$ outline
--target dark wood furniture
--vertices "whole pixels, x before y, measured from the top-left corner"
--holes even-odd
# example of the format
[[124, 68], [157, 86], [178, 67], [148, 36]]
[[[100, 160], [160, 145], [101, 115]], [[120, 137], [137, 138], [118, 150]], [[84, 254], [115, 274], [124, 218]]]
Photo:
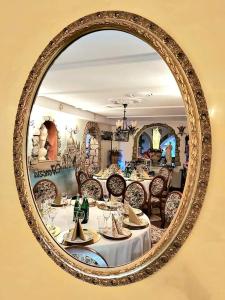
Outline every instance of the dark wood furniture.
[[125, 196], [124, 200], [126, 200], [132, 207], [142, 209], [146, 206], [147, 198], [147, 194], [145, 188], [140, 182], [136, 181], [135, 181], [131, 183], [126, 187]]
[[163, 213], [164, 209], [162, 197], [163, 197], [163, 193], [165, 190], [166, 186], [166, 182], [163, 176], [159, 175], [154, 177], [149, 186], [149, 190], [148, 209], [148, 213], [150, 218], [152, 212], [152, 208], [158, 207], [160, 211], [161, 221], [163, 222], [164, 213], [163, 215]]
[[87, 179], [81, 184], [80, 190], [80, 194], [83, 196], [85, 195], [90, 198], [97, 200], [102, 200], [103, 196], [103, 189], [101, 184], [98, 180], [91, 178]]
[[88, 175], [83, 171], [82, 172], [81, 170], [76, 173], [76, 178], [78, 186], [78, 191], [79, 195], [81, 193], [80, 188], [81, 188], [81, 184], [86, 180], [88, 179]]
[[182, 193], [178, 191], [174, 191], [170, 193], [169, 193], [166, 201], [165, 210], [165, 214], [164, 221], [165, 219], [164, 228], [160, 228], [153, 225], [151, 225], [151, 238], [152, 244], [156, 244], [161, 238], [167, 227], [169, 226], [173, 219], [176, 213], [179, 206], [180, 202], [182, 198]]
[[46, 179], [42, 179], [35, 184], [33, 188], [33, 192], [36, 203], [39, 209], [41, 208], [41, 204], [45, 202], [45, 200], [52, 199], [54, 201], [58, 194], [58, 190], [56, 185], [53, 181]]
[[112, 195], [116, 197], [118, 197], [122, 196], [122, 201], [123, 201], [125, 193], [126, 187], [126, 182], [124, 178], [121, 175], [117, 174], [111, 174], [113, 175], [109, 176], [106, 182], [106, 186], [109, 194], [109, 198]]

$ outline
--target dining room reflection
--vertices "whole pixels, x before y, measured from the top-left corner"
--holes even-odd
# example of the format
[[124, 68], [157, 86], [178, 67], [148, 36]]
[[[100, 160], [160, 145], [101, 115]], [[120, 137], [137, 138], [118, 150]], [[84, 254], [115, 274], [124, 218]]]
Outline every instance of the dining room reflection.
[[77, 260], [88, 265], [105, 268], [128, 264], [155, 247], [175, 217], [182, 199], [188, 166], [189, 154], [188, 124], [183, 100], [176, 82], [169, 68], [157, 52], [145, 42], [130, 34], [114, 30], [103, 30], [88, 34], [68, 46], [55, 60], [47, 72], [39, 88], [31, 113], [27, 141], [27, 158], [30, 181], [36, 206], [49, 233], [64, 250]]

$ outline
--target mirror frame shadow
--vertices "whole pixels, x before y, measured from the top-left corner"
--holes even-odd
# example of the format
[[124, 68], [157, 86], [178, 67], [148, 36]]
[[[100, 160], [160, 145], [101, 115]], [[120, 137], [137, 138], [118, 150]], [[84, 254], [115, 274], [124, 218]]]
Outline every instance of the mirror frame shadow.
[[[144, 278], [155, 272], [168, 262], [180, 248], [190, 233], [201, 209], [206, 192], [209, 176], [211, 160], [211, 131], [206, 101], [198, 78], [188, 58], [171, 36], [154, 23], [136, 14], [120, 11], [102, 11], [84, 17], [72, 23], [62, 30], [57, 36], [53, 38], [38, 58], [29, 75], [22, 92], [18, 107], [15, 124], [13, 150], [14, 169], [19, 198], [27, 221], [34, 235], [45, 251], [59, 266], [77, 278], [81, 279], [93, 284], [108, 286], [128, 284]], [[147, 253], [138, 259], [126, 265], [113, 268], [99, 268], [86, 265], [74, 259], [61, 248], [52, 238], [43, 223], [34, 202], [34, 198], [29, 179], [26, 153], [29, 122], [30, 113], [39, 87], [45, 74], [52, 63], [56, 58], [66, 47], [79, 38], [89, 33], [107, 29], [112, 29], [127, 32], [143, 40], [156, 50], [167, 64], [176, 80], [181, 92], [185, 106], [187, 115], [190, 147], [190, 157], [187, 177], [181, 204], [172, 222], [158, 243]]]

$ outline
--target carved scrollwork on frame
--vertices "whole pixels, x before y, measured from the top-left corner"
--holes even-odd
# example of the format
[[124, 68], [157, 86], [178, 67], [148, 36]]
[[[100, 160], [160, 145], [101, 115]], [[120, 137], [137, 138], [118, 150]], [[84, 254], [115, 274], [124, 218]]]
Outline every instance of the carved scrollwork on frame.
[[[108, 286], [128, 284], [142, 279], [156, 271], [172, 258], [187, 238], [196, 220], [202, 205], [206, 191], [209, 175], [211, 159], [211, 133], [207, 106], [199, 80], [190, 62], [185, 54], [173, 39], [167, 33], [154, 23], [142, 17], [131, 13], [120, 11], [102, 11], [84, 17], [64, 28], [48, 45], [41, 54], [30, 73], [23, 90], [19, 104], [16, 118], [14, 134], [14, 167], [16, 180], [20, 201], [29, 225], [40, 244], [49, 256], [62, 268], [74, 276], [93, 284]], [[46, 70], [58, 54], [73, 41], [88, 33], [103, 29], [118, 29], [132, 34], [144, 40], [158, 52], [167, 64], [175, 78], [182, 94], [187, 114], [190, 141], [190, 151], [189, 166], [186, 183], [178, 213], [160, 240], [148, 253], [136, 260], [126, 265], [108, 269], [95, 268], [86, 265], [74, 259], [66, 253], [60, 246], [56, 244], [40, 221], [34, 202], [27, 175], [27, 163], [24, 159], [26, 146], [26, 132], [29, 121], [29, 115], [39, 83]]]

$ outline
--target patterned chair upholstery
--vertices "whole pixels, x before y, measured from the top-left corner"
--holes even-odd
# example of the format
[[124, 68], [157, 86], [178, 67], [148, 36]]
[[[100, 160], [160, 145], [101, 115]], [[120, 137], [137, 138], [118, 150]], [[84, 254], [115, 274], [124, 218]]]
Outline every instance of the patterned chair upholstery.
[[182, 193], [177, 191], [174, 191], [170, 193], [169, 194], [166, 201], [165, 210], [165, 226], [163, 227], [168, 227], [174, 217], [178, 208], [182, 197]]
[[81, 185], [84, 181], [88, 179], [88, 175], [83, 171], [80, 170], [76, 175], [76, 177], [78, 185], [78, 190], [79, 194], [81, 193], [80, 188], [81, 190]]
[[125, 193], [125, 199], [132, 207], [142, 209], [145, 205], [147, 197], [147, 194], [144, 187], [140, 182], [136, 181], [133, 182], [127, 186]]
[[148, 204], [149, 215], [150, 217], [151, 213], [153, 207], [158, 207], [160, 210], [161, 220], [163, 220], [163, 209], [162, 196], [163, 192], [165, 189], [165, 178], [159, 175], [154, 177], [149, 186], [149, 197]]
[[182, 193], [178, 192], [179, 191], [174, 191], [170, 193], [169, 194], [167, 198], [165, 209], [165, 228], [159, 228], [153, 225], [151, 225], [151, 236], [152, 244], [154, 244], [158, 242], [161, 238], [167, 227], [168, 227], [175, 215], [179, 206], [182, 197]]
[[126, 182], [124, 178], [120, 175], [118, 174], [114, 174], [110, 176], [109, 177], [106, 182], [106, 186], [110, 197], [112, 194], [113, 196], [118, 197], [122, 196], [122, 201], [124, 198], [124, 196], [126, 188]]
[[41, 204], [45, 202], [45, 200], [51, 199], [55, 199], [56, 198], [58, 194], [58, 190], [54, 182], [51, 181], [47, 179], [44, 179], [39, 181], [34, 185], [33, 190], [34, 197], [36, 201], [38, 207], [40, 208]]
[[172, 170], [166, 167], [162, 167], [159, 171], [159, 174], [157, 175], [160, 175], [164, 177], [166, 184], [166, 185], [165, 189], [164, 194], [163, 196], [167, 196], [169, 189], [172, 177]]
[[171, 170], [170, 169], [166, 167], [162, 167], [161, 169], [160, 167], [159, 174], [157, 174], [163, 176], [166, 181], [167, 182], [170, 176], [171, 172]]
[[90, 178], [92, 179], [86, 179], [81, 185], [80, 191], [82, 196], [85, 195], [90, 198], [92, 198], [96, 200], [102, 200], [103, 196], [103, 190], [101, 184], [98, 180], [94, 179]]
[[99, 170], [99, 166], [97, 166], [93, 164], [92, 164], [88, 166], [87, 171], [88, 177], [92, 178], [94, 174], [98, 172]]

